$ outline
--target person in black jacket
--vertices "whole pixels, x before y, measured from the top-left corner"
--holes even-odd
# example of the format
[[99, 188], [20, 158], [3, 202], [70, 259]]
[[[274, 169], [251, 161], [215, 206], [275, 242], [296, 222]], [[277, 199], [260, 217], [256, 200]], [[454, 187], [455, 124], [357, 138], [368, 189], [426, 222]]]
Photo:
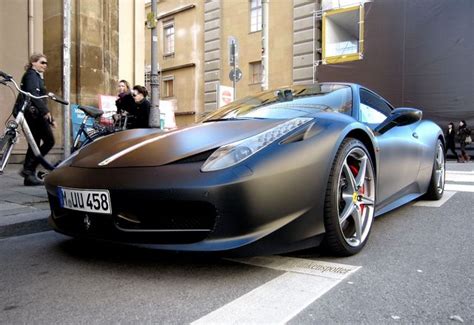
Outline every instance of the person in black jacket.
[[130, 111], [134, 109], [135, 105], [134, 99], [133, 99], [131, 91], [130, 84], [125, 80], [120, 80], [118, 86], [118, 90], [119, 92], [117, 96], [116, 104], [117, 110], [117, 114], [130, 113]]
[[454, 123], [450, 122], [447, 129], [446, 130], [445, 134], [446, 144], [446, 155], [448, 152], [448, 150], [451, 150], [457, 160], [460, 162], [460, 160], [457, 153], [455, 149], [455, 143], [456, 131], [454, 125]]
[[459, 157], [461, 162], [468, 162], [470, 161], [470, 157], [467, 153], [465, 149], [466, 145], [466, 138], [471, 135], [471, 130], [467, 127], [466, 122], [464, 119], [459, 122], [459, 126], [457, 134], [461, 149], [461, 154]]
[[129, 112], [135, 117], [131, 124], [129, 128], [149, 128], [149, 121], [150, 109], [151, 105], [147, 98], [148, 94], [147, 90], [144, 86], [136, 85], [133, 89], [132, 95], [135, 101], [135, 107], [133, 112]]
[[[55, 143], [52, 127], [55, 127], [55, 123], [46, 103], [46, 99], [40, 100], [36, 99], [32, 99], [30, 107], [25, 109], [25, 118], [30, 128], [36, 143], [38, 146], [42, 156], [47, 155]], [[21, 89], [36, 96], [41, 96], [47, 94], [44, 81], [42, 74], [45, 72], [48, 63], [45, 54], [37, 53], [30, 56], [29, 62], [25, 67], [26, 72], [24, 74], [21, 81]], [[36, 173], [36, 169], [40, 161], [36, 158], [30, 145], [29, 144], [24, 163], [23, 169], [20, 173], [24, 178], [24, 185], [29, 186], [42, 185], [43, 181], [37, 178]], [[17, 101], [22, 103], [23, 95], [19, 94]]]

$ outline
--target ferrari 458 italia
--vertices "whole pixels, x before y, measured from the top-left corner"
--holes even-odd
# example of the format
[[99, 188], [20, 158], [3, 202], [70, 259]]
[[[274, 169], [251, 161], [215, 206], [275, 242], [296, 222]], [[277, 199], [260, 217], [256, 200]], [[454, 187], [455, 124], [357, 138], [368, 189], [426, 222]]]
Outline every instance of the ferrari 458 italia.
[[323, 241], [333, 254], [347, 256], [359, 252], [368, 241], [374, 218], [421, 196], [430, 199], [439, 199], [443, 195], [445, 178], [444, 139], [442, 131], [435, 123], [422, 119], [422, 111], [412, 108], [395, 108], [379, 95], [357, 84], [320, 83], [309, 85], [299, 85], [268, 91], [236, 101], [214, 112], [193, 126], [166, 132], [156, 129], [139, 129], [123, 131], [97, 140], [74, 154], [49, 175], [45, 182], [52, 212], [49, 221], [56, 231], [71, 236], [152, 245], [160, 249], [196, 251], [221, 251], [249, 254], [275, 253], [317, 246]]

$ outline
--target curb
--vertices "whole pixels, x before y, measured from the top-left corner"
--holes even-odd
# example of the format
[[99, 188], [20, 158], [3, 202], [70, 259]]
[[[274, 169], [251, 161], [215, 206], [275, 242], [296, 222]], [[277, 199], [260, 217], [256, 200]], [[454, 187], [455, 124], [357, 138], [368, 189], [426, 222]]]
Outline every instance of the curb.
[[27, 187], [23, 186], [23, 178], [18, 174], [23, 165], [10, 163], [6, 167], [2, 176], [0, 176], [0, 239], [16, 236], [26, 235], [50, 230], [52, 229], [47, 222], [50, 213], [47, 195], [44, 187]]
[[0, 239], [4, 239], [10, 237], [26, 235], [36, 233], [52, 230], [48, 223], [48, 218], [43, 218], [22, 222], [1, 226], [0, 227]]

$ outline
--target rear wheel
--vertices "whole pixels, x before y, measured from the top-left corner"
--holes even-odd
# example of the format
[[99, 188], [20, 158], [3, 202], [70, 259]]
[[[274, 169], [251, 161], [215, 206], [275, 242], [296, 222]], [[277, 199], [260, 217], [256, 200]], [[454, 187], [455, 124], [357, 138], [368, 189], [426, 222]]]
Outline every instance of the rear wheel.
[[440, 200], [444, 193], [445, 179], [445, 155], [443, 143], [438, 139], [436, 147], [435, 155], [433, 163], [433, 168], [431, 177], [430, 182], [427, 193], [425, 194], [425, 198], [431, 200]]
[[326, 230], [325, 243], [331, 252], [340, 256], [348, 256], [358, 253], [366, 244], [373, 222], [375, 203], [375, 173], [369, 153], [363, 143], [355, 139], [349, 138], [344, 140], [336, 156], [330, 175], [325, 199], [324, 220]]

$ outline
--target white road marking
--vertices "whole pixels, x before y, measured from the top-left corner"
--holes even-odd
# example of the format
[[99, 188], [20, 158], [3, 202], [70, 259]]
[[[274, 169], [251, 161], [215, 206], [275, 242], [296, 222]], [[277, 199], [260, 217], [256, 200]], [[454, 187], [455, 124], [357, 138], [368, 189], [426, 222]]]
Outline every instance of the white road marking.
[[440, 207], [450, 199], [456, 192], [454, 191], [450, 191], [446, 190], [446, 185], [448, 184], [445, 184], [445, 191], [442, 198], [439, 200], [434, 201], [430, 200], [431, 201], [425, 200], [421, 200], [415, 203], [414, 206], [433, 207]]
[[445, 171], [449, 174], [464, 174], [468, 175], [470, 174], [474, 174], [474, 171], [462, 171], [450, 170]]
[[447, 184], [449, 183], [445, 184], [445, 190], [447, 191], [466, 192], [474, 192], [474, 185], [455, 184]]
[[227, 259], [229, 260], [241, 263], [283, 271], [298, 273], [302, 273], [317, 276], [327, 277], [338, 280], [342, 280], [350, 274], [358, 270], [361, 267], [342, 264], [332, 263], [322, 261], [280, 256], [261, 256], [256, 257], [237, 259]]
[[447, 172], [446, 175], [446, 181], [459, 182], [463, 182], [461, 183], [467, 182], [474, 183], [474, 174], [470, 173], [455, 173]]
[[271, 257], [257, 257], [246, 259], [232, 259], [232, 261], [279, 270], [283, 270], [287, 272], [199, 319], [190, 324], [283, 324], [289, 321], [304, 309], [352, 273], [357, 271], [360, 267], [333, 263], [288, 257], [275, 256]]

